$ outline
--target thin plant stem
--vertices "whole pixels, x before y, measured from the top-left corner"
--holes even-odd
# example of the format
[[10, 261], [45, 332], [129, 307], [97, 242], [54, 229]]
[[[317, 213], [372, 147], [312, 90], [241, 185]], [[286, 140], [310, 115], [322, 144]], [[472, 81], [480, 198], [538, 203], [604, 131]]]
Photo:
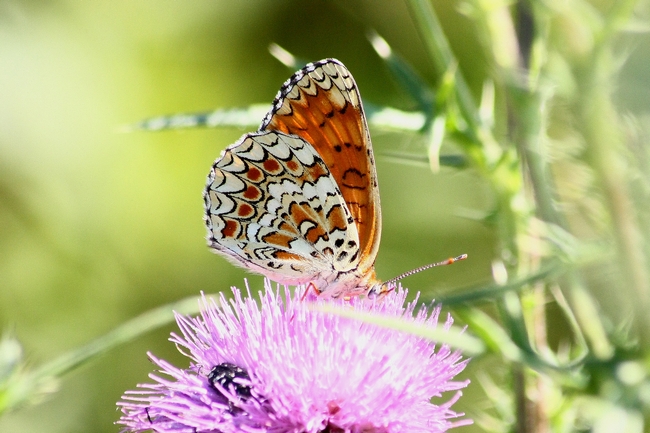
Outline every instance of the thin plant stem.
[[618, 260], [624, 282], [635, 293], [637, 314], [644, 331], [639, 333], [641, 338], [650, 339], [650, 316], [646, 313], [650, 308], [650, 288], [648, 272], [645, 266], [646, 260], [643, 248], [641, 231], [637, 223], [633, 205], [627, 187], [625, 163], [620, 151], [623, 147], [618, 116], [609, 96], [608, 82], [606, 61], [600, 55], [583, 74], [581, 82], [584, 97], [580, 107], [585, 137], [589, 144], [589, 162], [597, 174], [612, 221], [619, 253]]
[[24, 373], [11, 387], [4, 395], [0, 407], [10, 410], [19, 406], [31, 399], [35, 399], [44, 390], [52, 388], [52, 384], [66, 374], [91, 361], [112, 349], [117, 347], [161, 326], [173, 322], [174, 318], [173, 311], [183, 314], [194, 314], [199, 311], [199, 304], [195, 296], [154, 308], [124, 323], [102, 336], [97, 338], [85, 345], [61, 355], [30, 372]]
[[635, 216], [633, 202], [628, 191], [624, 155], [624, 148], [621, 125], [618, 114], [611, 100], [611, 77], [614, 66], [611, 49], [611, 39], [624, 23], [629, 21], [637, 0], [627, 0], [614, 3], [601, 32], [597, 36], [593, 54], [583, 67], [578, 69], [580, 89], [583, 97], [579, 106], [583, 132], [589, 145], [589, 161], [599, 180], [612, 221], [619, 254], [618, 260], [624, 284], [630, 287], [636, 300], [635, 306], [640, 329], [638, 334], [646, 345], [650, 342], [650, 317], [647, 313], [650, 308], [650, 276], [646, 267], [647, 262], [643, 246], [643, 236]]
[[468, 132], [472, 141], [484, 147], [484, 151], [488, 158], [488, 162], [494, 163], [500, 154], [499, 146], [490, 130], [482, 125], [480, 118], [478, 107], [472, 95], [469, 87], [457, 65], [457, 61], [431, 4], [428, 0], [407, 0], [411, 15], [415, 22], [435, 68], [436, 72], [441, 76], [449, 71], [454, 71], [455, 92], [460, 111], [469, 127]]

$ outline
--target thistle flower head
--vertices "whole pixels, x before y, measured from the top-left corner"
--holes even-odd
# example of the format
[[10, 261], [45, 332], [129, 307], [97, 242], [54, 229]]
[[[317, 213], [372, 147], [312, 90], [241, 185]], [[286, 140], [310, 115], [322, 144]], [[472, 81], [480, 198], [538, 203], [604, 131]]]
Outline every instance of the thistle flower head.
[[[202, 314], [195, 318], [176, 315], [181, 335], [172, 334], [171, 340], [191, 359], [189, 368], [181, 369], [150, 355], [160, 372], [150, 375], [154, 383], [139, 385], [138, 390], [126, 392], [119, 405], [124, 413], [118, 423], [125, 425], [125, 431], [188, 432], [271, 432], [278, 433], [365, 432], [441, 432], [470, 422], [451, 409], [468, 382], [452, 380], [467, 364], [459, 352], [453, 352], [446, 346], [436, 348], [435, 343], [407, 333], [316, 310], [287, 289], [283, 293], [273, 290], [268, 280], [259, 303], [234, 288], [234, 298], [229, 302], [222, 294], [217, 301], [203, 297]], [[346, 307], [409, 320], [432, 327], [438, 326], [439, 306], [429, 313], [424, 309], [414, 312], [415, 303], [405, 304], [406, 291], [399, 289], [384, 298], [381, 303], [356, 300], [339, 302]], [[451, 327], [452, 319], [448, 317], [443, 327]], [[450, 397], [441, 395], [447, 391], [458, 391]]]

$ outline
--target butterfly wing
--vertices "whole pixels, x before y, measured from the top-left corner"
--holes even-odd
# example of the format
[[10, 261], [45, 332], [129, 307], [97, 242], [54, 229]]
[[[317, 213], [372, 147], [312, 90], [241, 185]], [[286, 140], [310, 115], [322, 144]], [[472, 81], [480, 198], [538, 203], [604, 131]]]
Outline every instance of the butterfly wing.
[[339, 187], [357, 228], [360, 245], [360, 257], [356, 274], [366, 276], [375, 281], [374, 264], [379, 246], [381, 227], [381, 211], [373, 151], [362, 103], [355, 81], [346, 67], [336, 59], [326, 59], [321, 61], [309, 64], [285, 82], [274, 101], [273, 107], [261, 124], [260, 131], [277, 131], [297, 135], [312, 144], [331, 172]]
[[353, 218], [327, 165], [313, 147], [302, 138], [273, 131], [247, 134], [223, 152], [211, 168], [204, 196], [209, 245], [236, 263], [284, 284], [297, 284], [314, 281], [324, 286], [339, 276], [355, 270], [359, 253], [359, 237]]

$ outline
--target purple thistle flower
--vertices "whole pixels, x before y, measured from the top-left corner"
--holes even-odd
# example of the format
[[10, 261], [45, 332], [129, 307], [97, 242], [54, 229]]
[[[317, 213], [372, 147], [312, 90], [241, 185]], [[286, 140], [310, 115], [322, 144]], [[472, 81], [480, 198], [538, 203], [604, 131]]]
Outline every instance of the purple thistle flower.
[[[151, 430], [162, 433], [199, 432], [229, 433], [240, 432], [305, 433], [440, 432], [472, 422], [450, 409], [470, 381], [452, 381], [468, 361], [445, 345], [435, 350], [435, 343], [407, 333], [307, 308], [311, 304], [285, 289], [284, 297], [266, 281], [260, 305], [249, 295], [244, 298], [237, 288], [231, 301], [220, 295], [219, 302], [203, 297], [203, 312], [196, 318], [176, 316], [182, 335], [172, 334], [171, 340], [191, 359], [190, 369], [179, 369], [151, 355], [151, 360], [160, 368], [159, 374], [150, 374], [155, 383], [138, 385], [138, 390], [126, 392], [119, 404], [123, 413], [118, 423], [126, 426], [124, 430], [137, 432]], [[407, 291], [400, 289], [384, 298], [381, 303], [358, 300], [336, 302], [359, 310], [400, 317], [433, 327], [438, 326], [439, 305], [430, 314], [423, 308], [414, 314], [415, 303], [404, 305]], [[449, 399], [440, 401], [444, 391], [458, 391]], [[443, 326], [450, 327], [453, 320], [449, 316]]]

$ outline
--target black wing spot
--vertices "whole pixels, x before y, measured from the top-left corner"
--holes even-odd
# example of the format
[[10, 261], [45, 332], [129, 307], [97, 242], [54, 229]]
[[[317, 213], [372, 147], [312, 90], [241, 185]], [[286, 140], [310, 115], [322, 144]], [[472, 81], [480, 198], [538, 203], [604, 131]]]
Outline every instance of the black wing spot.
[[344, 241], [343, 239], [338, 239], [335, 241], [335, 245], [338, 249], [339, 248], [343, 245]]
[[337, 204], [332, 206], [325, 216], [328, 220], [332, 212], [337, 211], [341, 208], [341, 205]]
[[355, 168], [350, 168], [343, 173], [342, 180], [342, 185], [348, 188], [353, 189], [364, 190], [367, 188], [364, 186], [359, 186], [353, 185], [346, 183], [346, 177], [350, 174], [354, 174], [360, 178], [364, 178], [367, 174], [362, 173], [362, 172]]

